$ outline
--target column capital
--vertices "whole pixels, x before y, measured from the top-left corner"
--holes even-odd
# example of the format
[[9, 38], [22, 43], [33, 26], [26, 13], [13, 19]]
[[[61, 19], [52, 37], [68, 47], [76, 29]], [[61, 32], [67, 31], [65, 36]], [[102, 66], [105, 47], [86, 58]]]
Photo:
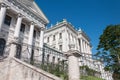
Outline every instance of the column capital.
[[40, 28], [42, 32], [43, 31], [46, 29], [43, 27]]
[[20, 12], [19, 14], [18, 12], [17, 17], [19, 17], [23, 18], [24, 17]]
[[35, 25], [36, 24], [33, 20], [32, 22], [31, 20], [30, 25]]
[[72, 56], [80, 57], [81, 55], [79, 51], [77, 50], [70, 50], [65, 53], [65, 54], [67, 57]]

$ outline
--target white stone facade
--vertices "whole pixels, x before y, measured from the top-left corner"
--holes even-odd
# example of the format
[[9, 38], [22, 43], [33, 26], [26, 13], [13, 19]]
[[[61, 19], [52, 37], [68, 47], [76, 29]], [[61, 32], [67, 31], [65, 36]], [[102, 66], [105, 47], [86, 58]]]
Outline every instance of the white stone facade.
[[[48, 44], [54, 48], [62, 51], [63, 52], [68, 52], [66, 51], [70, 50], [69, 45], [73, 44], [74, 46], [75, 44], [75, 50], [77, 50], [83, 53], [90, 54], [91, 56], [91, 48], [90, 41], [87, 35], [81, 30], [78, 31], [73, 28], [72, 24], [71, 24], [64, 19], [63, 21], [58, 23], [54, 26], [52, 26], [49, 30], [48, 28], [45, 32], [44, 38], [44, 42]], [[59, 46], [62, 45], [61, 47]]]
[[[89, 37], [85, 34], [85, 32], [80, 29], [78, 30], [76, 30], [72, 24], [68, 22], [66, 21], [68, 20], [62, 19], [64, 20], [60, 22], [55, 25], [50, 27], [50, 28], [45, 31], [44, 38], [44, 43], [48, 44], [51, 47], [56, 50], [60, 51], [65, 54], [67, 51], [71, 50], [70, 45], [73, 45], [74, 46], [74, 50], [76, 50], [80, 52], [82, 56], [82, 57], [79, 58], [79, 65], [82, 66], [86, 65], [90, 68], [96, 71], [101, 73], [101, 76], [98, 77], [100, 77], [107, 80], [112, 80], [112, 79], [112, 74], [105, 71], [104, 72], [104, 67], [103, 63], [100, 62], [92, 59], [92, 51], [91, 53], [92, 46], [91, 46]], [[111, 76], [107, 76], [106, 74], [107, 74], [111, 75]]]
[[[40, 48], [44, 47], [43, 46], [43, 40], [44, 30], [46, 26], [49, 22], [48, 20], [43, 13], [39, 8], [35, 2], [33, 1], [35, 0], [0, 0], [0, 39], [4, 40], [5, 42], [5, 46], [8, 45], [12, 42], [16, 40], [21, 44], [23, 43], [27, 44], [31, 46], [36, 46]], [[29, 50], [30, 54], [27, 54], [27, 57], [30, 57], [33, 49], [31, 48], [29, 48]], [[41, 51], [39, 50], [40, 51], [35, 54], [36, 56], [39, 55], [40, 55]], [[11, 50], [12, 52], [10, 53], [13, 53], [14, 49], [12, 48]], [[8, 56], [14, 56], [15, 54], [11, 54]], [[24, 47], [22, 47], [22, 50], [24, 50]], [[14, 47], [15, 46], [12, 46], [10, 47]]]

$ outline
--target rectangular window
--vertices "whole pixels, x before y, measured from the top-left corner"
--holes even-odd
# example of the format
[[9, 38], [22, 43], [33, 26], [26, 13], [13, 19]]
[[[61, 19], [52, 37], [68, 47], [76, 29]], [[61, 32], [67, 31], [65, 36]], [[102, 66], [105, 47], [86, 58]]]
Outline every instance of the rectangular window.
[[59, 45], [59, 50], [62, 51], [62, 45]]
[[11, 17], [7, 15], [5, 17], [4, 23], [9, 26], [10, 26], [12, 17]]
[[20, 32], [24, 33], [25, 31], [25, 24], [22, 23], [21, 25]]
[[34, 30], [34, 32], [33, 37], [36, 38], [36, 30]]
[[55, 41], [55, 35], [53, 35], [53, 41]]
[[59, 39], [63, 38], [62, 37], [62, 33], [59, 33]]

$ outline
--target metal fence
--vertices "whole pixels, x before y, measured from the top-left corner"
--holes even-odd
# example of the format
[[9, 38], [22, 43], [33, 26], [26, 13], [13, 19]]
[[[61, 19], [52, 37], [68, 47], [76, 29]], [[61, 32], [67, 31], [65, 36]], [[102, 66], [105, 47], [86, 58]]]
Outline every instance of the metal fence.
[[[16, 44], [16, 53], [15, 57], [21, 60], [37, 67], [42, 69], [55, 75], [63, 78], [63, 80], [67, 80], [68, 78], [68, 64], [67, 64], [68, 62], [66, 57], [63, 53], [63, 52], [58, 51], [52, 48], [51, 48], [45, 44], [44, 44], [43, 48], [38, 47], [29, 45], [24, 43], [20, 44]], [[108, 73], [110, 72], [103, 72], [99, 69], [101, 69], [100, 66], [103, 66], [104, 67], [102, 62], [98, 61], [98, 62], [102, 64], [98, 64], [96, 61], [98, 60], [91, 61], [89, 60], [93, 60], [92, 57], [93, 56], [89, 56], [85, 55], [87, 53], [82, 53], [81, 59], [80, 62], [81, 64], [80, 68], [80, 72], [82, 75], [83, 76], [94, 76], [99, 78], [103, 78], [102, 76], [106, 77], [109, 76], [113, 76]], [[10, 48], [11, 44], [7, 45], [6, 45], [4, 49], [4, 52], [2, 56], [0, 56], [0, 61], [1, 61], [8, 57], [10, 50]], [[42, 54], [36, 55], [36, 53], [40, 53], [38, 52], [42, 52]], [[32, 48], [32, 52], [30, 54], [30, 48]], [[41, 60], [37, 59], [39, 58], [43, 58]], [[111, 79], [107, 79], [105, 80], [109, 80]], [[104, 69], [103, 67], [102, 69]], [[117, 75], [119, 75], [118, 73]]]

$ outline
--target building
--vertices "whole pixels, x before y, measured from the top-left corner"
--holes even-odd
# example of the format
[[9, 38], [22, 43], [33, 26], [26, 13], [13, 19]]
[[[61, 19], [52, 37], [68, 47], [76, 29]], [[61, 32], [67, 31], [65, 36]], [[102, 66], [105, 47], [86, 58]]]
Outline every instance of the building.
[[71, 45], [73, 45], [75, 50], [78, 50], [81, 54], [82, 52], [82, 56], [85, 56], [89, 58], [90, 57], [91, 59], [92, 54], [91, 49], [92, 47], [91, 46], [89, 37], [84, 33], [86, 32], [84, 32], [80, 29], [78, 30], [74, 29], [73, 25], [70, 23], [66, 21], [68, 20], [62, 19], [64, 20], [60, 22], [53, 26], [51, 26], [51, 28], [46, 30], [44, 36], [44, 43], [45, 43], [52, 47], [53, 48], [58, 50], [64, 53], [65, 53], [71, 49], [70, 46]]
[[[108, 80], [112, 80], [112, 75], [113, 74], [109, 73], [110, 76], [104, 75], [109, 72], [104, 71], [104, 67], [103, 63], [99, 62], [101, 61], [93, 60], [92, 57], [92, 50], [91, 52], [92, 47], [90, 42], [90, 38], [87, 36], [85, 32], [80, 29], [78, 30], [75, 29], [74, 26], [65, 19], [62, 20], [64, 21], [58, 22], [53, 26], [52, 26], [48, 29], [45, 31], [44, 38], [44, 43], [48, 44], [50, 47], [56, 50], [60, 51], [64, 54], [66, 54], [66, 52], [72, 49], [79, 51], [82, 56], [79, 59], [79, 65], [81, 66], [85, 66], [86, 64], [89, 68], [101, 73], [101, 74], [98, 75], [98, 77]], [[64, 59], [66, 59], [65, 57]]]
[[[41, 55], [43, 54], [43, 47], [45, 46], [43, 41], [44, 35], [44, 31], [46, 26], [49, 22], [49, 21], [41, 10], [36, 4], [34, 1], [35, 0], [0, 0], [0, 74], [3, 76], [0, 76], [0, 80], [61, 80], [61, 79], [53, 75], [35, 67], [35, 66], [28, 64], [28, 63], [32, 63], [35, 60], [37, 60], [39, 64], [42, 60], [43, 59]], [[66, 57], [62, 54], [64, 53], [68, 50], [73, 49], [69, 46], [71, 45], [77, 50], [81, 52], [82, 54], [82, 56], [86, 56], [91, 58], [91, 47], [89, 39], [86, 34], [82, 31], [76, 31], [72, 26], [72, 25], [65, 20], [63, 20], [63, 21], [57, 24], [58, 27], [52, 27], [51, 30], [47, 30], [45, 33], [46, 38], [45, 41], [47, 41], [46, 43], [53, 47], [51, 48], [54, 49], [59, 49], [54, 51], [50, 49], [51, 51], [56, 53], [54, 54], [50, 54], [49, 52], [45, 52], [47, 53], [47, 57], [46, 59], [48, 60], [50, 55], [52, 55], [51, 59], [52, 61], [57, 63], [60, 60], [66, 60]], [[51, 33], [47, 35], [46, 37], [46, 35], [49, 31]], [[57, 55], [57, 58], [55, 58], [55, 54]], [[26, 61], [29, 62], [27, 63], [25, 63]], [[46, 47], [49, 48], [49, 46]]]
[[61, 51], [66, 52], [69, 50], [70, 50], [69, 44], [70, 46], [71, 44], [74, 45], [76, 50], [78, 50], [83, 53], [90, 54], [91, 56], [91, 47], [90, 40], [86, 34], [81, 30], [77, 31], [79, 30], [75, 30], [72, 24], [68, 22], [64, 19], [62, 22], [60, 22], [53, 26], [51, 26], [51, 28], [46, 30], [45, 33], [44, 38], [44, 42], [48, 44], [54, 48], [55, 48]]
[[[6, 46], [15, 41], [20, 44], [19, 52], [24, 50], [26, 46], [22, 46], [25, 44], [31, 46], [37, 46], [41, 48], [43, 47], [43, 40], [44, 30], [46, 26], [49, 22], [45, 15], [44, 14], [41, 10], [36, 4], [34, 1], [35, 0], [0, 0], [0, 55], [3, 56], [4, 56], [3, 52]], [[33, 47], [29, 47], [29, 50], [30, 54], [24, 54], [28, 57], [30, 57], [32, 53], [33, 51], [34, 53], [34, 49], [31, 48]], [[36, 54], [34, 55], [38, 55], [41, 53], [39, 52]], [[14, 54], [10, 54], [9, 56], [16, 55]], [[19, 53], [15, 54], [18, 55], [20, 57], [21, 54], [17, 54]], [[11, 48], [13, 49], [15, 48]], [[12, 51], [14, 50], [10, 50]]]
[[[29, 64], [22, 60], [28, 59], [32, 60], [35, 58], [39, 61], [41, 60], [41, 56], [37, 56], [40, 55], [42, 52], [43, 44], [43, 40], [44, 30], [49, 21], [41, 10], [34, 1], [35, 0], [0, 0], [0, 76], [0, 80], [62, 80], [57, 77], [53, 75], [35, 67]], [[38, 57], [35, 57], [36, 56]]]

